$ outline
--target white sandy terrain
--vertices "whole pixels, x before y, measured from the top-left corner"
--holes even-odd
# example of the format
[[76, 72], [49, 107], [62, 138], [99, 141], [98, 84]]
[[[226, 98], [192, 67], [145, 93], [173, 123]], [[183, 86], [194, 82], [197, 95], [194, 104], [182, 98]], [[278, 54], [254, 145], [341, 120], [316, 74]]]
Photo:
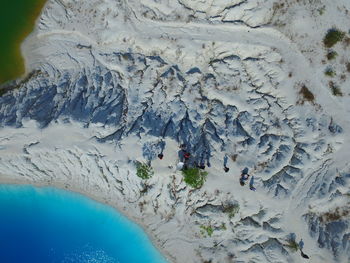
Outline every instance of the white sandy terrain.
[[[56, 186], [79, 192], [115, 207], [142, 226], [170, 262], [190, 263], [195, 262], [348, 262], [350, 258], [350, 167], [348, 159], [350, 153], [349, 92], [350, 69], [345, 68], [349, 58], [348, 31], [350, 27], [350, 2], [343, 0], [330, 2], [325, 0], [276, 1], [266, 0], [123, 0], [49, 0], [37, 22], [36, 28], [22, 46], [29, 77], [1, 87], [9, 90], [0, 97], [0, 182]], [[193, 189], [184, 182], [181, 171], [176, 171], [179, 147], [183, 142], [187, 145], [192, 161], [204, 162], [208, 174], [203, 188]], [[327, 51], [322, 42], [327, 30], [335, 26], [346, 33], [344, 40], [333, 47], [339, 55], [333, 60], [326, 60]], [[306, 260], [287, 246], [289, 233], [295, 233], [298, 242], [302, 237], [305, 244], [303, 250], [311, 259]], [[137, 177], [135, 161], [150, 162], [155, 173], [148, 181]], [[255, 192], [239, 185], [239, 174], [247, 166], [255, 179]], [[329, 87], [331, 80], [341, 91], [343, 96], [334, 96]], [[337, 73], [331, 79], [323, 73], [330, 65]], [[223, 172], [225, 155], [229, 172]], [[165, 148], [163, 161], [156, 157]], [[308, 99], [305, 90], [312, 93], [313, 99]], [[211, 235], [202, 228], [213, 229]]]

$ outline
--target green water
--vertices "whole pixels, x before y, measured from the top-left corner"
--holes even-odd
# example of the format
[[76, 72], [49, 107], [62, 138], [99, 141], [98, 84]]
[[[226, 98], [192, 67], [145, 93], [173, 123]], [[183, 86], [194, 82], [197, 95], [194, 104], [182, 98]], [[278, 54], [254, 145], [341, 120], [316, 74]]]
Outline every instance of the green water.
[[20, 76], [24, 73], [24, 62], [21, 55], [20, 46], [22, 42], [34, 28], [35, 21], [39, 14], [46, 0], [0, 0], [0, 83], [2, 83]]

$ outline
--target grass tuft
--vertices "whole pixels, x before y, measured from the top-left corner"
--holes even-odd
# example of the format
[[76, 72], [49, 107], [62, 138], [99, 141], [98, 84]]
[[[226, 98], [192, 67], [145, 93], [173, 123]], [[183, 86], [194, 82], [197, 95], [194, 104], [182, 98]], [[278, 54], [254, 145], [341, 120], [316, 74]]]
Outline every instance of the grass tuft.
[[201, 230], [201, 234], [204, 235], [205, 235], [205, 233], [210, 237], [211, 237], [214, 231], [211, 225], [207, 226], [203, 225], [200, 226]]
[[325, 11], [326, 7], [324, 6], [316, 10], [319, 12], [319, 15], [323, 15]]
[[333, 29], [329, 29], [326, 35], [323, 40], [325, 47], [330, 48], [334, 46], [334, 45], [340, 41], [342, 41], [345, 35], [345, 33], [335, 28], [331, 28]]
[[331, 90], [333, 95], [336, 96], [343, 96], [343, 94], [340, 89], [333, 81], [329, 81], [329, 87]]
[[299, 247], [298, 243], [294, 240], [288, 240], [288, 242], [285, 246], [289, 248], [290, 250], [294, 252], [298, 251]]
[[230, 217], [228, 218], [233, 218], [238, 212], [240, 208], [239, 205], [240, 204], [229, 204], [225, 206], [224, 205], [223, 212], [225, 213]]
[[332, 51], [332, 50], [328, 52], [327, 55], [327, 59], [330, 60], [335, 59], [338, 54], [336, 51]]
[[336, 75], [332, 68], [328, 67], [325, 71], [324, 74], [329, 77], [334, 77]]
[[315, 98], [312, 92], [304, 85], [303, 85], [299, 93], [300, 94], [302, 95], [304, 100], [309, 101], [314, 101]]

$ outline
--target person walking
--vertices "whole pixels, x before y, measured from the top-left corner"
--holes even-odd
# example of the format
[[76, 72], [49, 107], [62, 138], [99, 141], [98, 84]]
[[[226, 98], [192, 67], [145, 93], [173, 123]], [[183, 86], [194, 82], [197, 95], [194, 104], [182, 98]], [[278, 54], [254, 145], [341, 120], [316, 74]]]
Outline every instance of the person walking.
[[246, 166], [242, 171], [240, 178], [240, 185], [243, 186], [245, 185], [246, 181], [250, 178], [249, 186], [250, 190], [254, 191], [257, 189], [254, 186], [254, 176], [252, 176], [249, 174], [248, 173], [249, 170]]
[[243, 169], [241, 174], [240, 178], [239, 182], [240, 180], [240, 185], [243, 186], [245, 185], [245, 183], [248, 179], [250, 175], [248, 173], [249, 169], [247, 167]]
[[255, 191], [256, 189], [254, 186], [254, 176], [251, 176], [250, 182], [249, 185], [250, 190]]
[[225, 154], [224, 159], [224, 171], [227, 173], [229, 171], [229, 167], [227, 167], [227, 164], [228, 158], [227, 154]]
[[308, 258], [310, 257], [303, 252], [304, 244], [303, 240], [301, 239], [298, 244], [299, 249], [301, 253], [301, 256], [306, 259], [310, 259]]

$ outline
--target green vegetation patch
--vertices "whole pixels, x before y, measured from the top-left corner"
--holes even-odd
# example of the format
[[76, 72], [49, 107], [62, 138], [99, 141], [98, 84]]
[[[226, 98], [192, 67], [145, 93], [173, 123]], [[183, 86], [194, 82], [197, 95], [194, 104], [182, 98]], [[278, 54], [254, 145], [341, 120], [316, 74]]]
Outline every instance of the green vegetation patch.
[[336, 51], [332, 51], [332, 50], [327, 53], [327, 58], [328, 60], [332, 60], [335, 59], [338, 54]]
[[316, 10], [319, 12], [319, 15], [323, 15], [326, 9], [326, 7], [324, 6]]
[[226, 224], [224, 223], [222, 223], [220, 227], [221, 230], [227, 230]]
[[336, 96], [343, 96], [343, 94], [339, 87], [332, 81], [329, 81], [329, 88], [330, 88], [333, 95]]
[[205, 171], [201, 170], [198, 168], [189, 168], [181, 170], [184, 177], [184, 181], [187, 182], [185, 183], [196, 189], [202, 187], [206, 179], [207, 174], [209, 174]]
[[210, 238], [211, 237], [214, 231], [211, 225], [207, 226], [203, 225], [200, 226], [201, 230], [201, 234], [203, 235], [207, 234]]
[[298, 243], [294, 240], [288, 240], [288, 242], [285, 246], [289, 248], [290, 250], [294, 252], [298, 251], [299, 247]]
[[329, 77], [334, 77], [336, 75], [332, 68], [328, 67], [325, 71], [324, 74]]
[[233, 218], [238, 212], [240, 208], [239, 205], [240, 204], [228, 204], [223, 207], [223, 212], [229, 216], [229, 218]]
[[145, 163], [137, 162], [136, 167], [137, 165], [137, 176], [143, 179], [148, 179], [152, 177], [154, 173], [153, 168], [149, 165]]
[[343, 32], [335, 28], [331, 28], [333, 29], [329, 29], [326, 35], [323, 40], [324, 45], [328, 48], [330, 48], [334, 46], [334, 45], [340, 41], [342, 41], [345, 35], [345, 32]]

